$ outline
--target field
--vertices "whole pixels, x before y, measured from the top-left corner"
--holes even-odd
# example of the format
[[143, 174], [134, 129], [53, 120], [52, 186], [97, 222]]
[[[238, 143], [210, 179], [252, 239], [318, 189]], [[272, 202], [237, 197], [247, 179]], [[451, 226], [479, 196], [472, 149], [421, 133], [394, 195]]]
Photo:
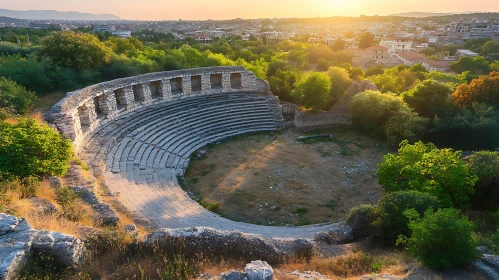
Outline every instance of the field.
[[[392, 147], [379, 141], [371, 139], [348, 129], [337, 128], [312, 131], [304, 133], [294, 130], [288, 130], [274, 134], [259, 134], [238, 136], [220, 144], [202, 148], [208, 153], [204, 158], [198, 159], [195, 154], [185, 175], [188, 188], [205, 207], [232, 220], [265, 225], [302, 225], [338, 221], [344, 218], [352, 207], [368, 203], [375, 204], [381, 196], [381, 189], [374, 174], [383, 155], [392, 151]], [[332, 135], [332, 139], [324, 138], [317, 138], [298, 140], [297, 136], [327, 134]]]

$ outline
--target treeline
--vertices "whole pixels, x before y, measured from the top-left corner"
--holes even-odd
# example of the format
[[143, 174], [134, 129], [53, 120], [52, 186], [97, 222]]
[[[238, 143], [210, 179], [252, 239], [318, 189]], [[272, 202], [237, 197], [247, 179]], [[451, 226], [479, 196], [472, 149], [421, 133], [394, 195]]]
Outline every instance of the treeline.
[[124, 39], [108, 36], [109, 34], [92, 34], [85, 30], [75, 32], [71, 31], [47, 33], [38, 44], [24, 47], [7, 42], [0, 43], [0, 75], [11, 79], [29, 90], [41, 95], [55, 91], [69, 91], [102, 81], [152, 72], [174, 70], [186, 68], [233, 65], [242, 65], [263, 79], [270, 79], [269, 68], [275, 75], [275, 70], [284, 64], [295, 73], [309, 69], [316, 64], [325, 69], [332, 65], [351, 62], [351, 55], [345, 52], [334, 50], [322, 44], [312, 44], [296, 42], [266, 43], [255, 39], [244, 42], [240, 36], [219, 40], [212, 44], [202, 46], [192, 38], [177, 40], [170, 34], [164, 34], [148, 31], [137, 33], [135, 37]]

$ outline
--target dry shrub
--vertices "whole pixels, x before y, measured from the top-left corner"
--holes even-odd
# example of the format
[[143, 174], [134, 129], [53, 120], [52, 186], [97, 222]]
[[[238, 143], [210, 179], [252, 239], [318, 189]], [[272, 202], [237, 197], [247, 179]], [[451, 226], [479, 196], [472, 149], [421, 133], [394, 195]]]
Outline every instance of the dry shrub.
[[323, 274], [330, 275], [334, 275], [342, 277], [349, 277], [361, 275], [375, 272], [379, 272], [380, 268], [371, 255], [367, 253], [363, 252], [357, 252], [355, 253], [351, 253], [345, 256], [334, 257], [325, 259], [319, 258], [313, 258], [307, 267], [307, 270], [311, 270], [316, 271]]

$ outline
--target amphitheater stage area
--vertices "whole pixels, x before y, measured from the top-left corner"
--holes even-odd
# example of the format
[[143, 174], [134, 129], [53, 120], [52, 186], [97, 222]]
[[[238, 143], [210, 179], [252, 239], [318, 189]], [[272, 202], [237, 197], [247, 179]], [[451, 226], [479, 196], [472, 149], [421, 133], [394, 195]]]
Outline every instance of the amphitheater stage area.
[[145, 217], [158, 227], [173, 228], [206, 227], [222, 230], [232, 230], [276, 238], [313, 238], [316, 232], [327, 231], [339, 225], [330, 223], [307, 226], [273, 227], [231, 221], [205, 209], [184, 191], [178, 181], [178, 176], [183, 176], [192, 153], [205, 145], [223, 140], [233, 136], [254, 132], [268, 132], [283, 129], [283, 119], [278, 99], [270, 93], [268, 84], [242, 67], [215, 67], [156, 73], [117, 80], [92, 86], [69, 94], [46, 113], [46, 120], [72, 140], [79, 156], [87, 162], [95, 172], [104, 179], [104, 183], [123, 205], [139, 217]]

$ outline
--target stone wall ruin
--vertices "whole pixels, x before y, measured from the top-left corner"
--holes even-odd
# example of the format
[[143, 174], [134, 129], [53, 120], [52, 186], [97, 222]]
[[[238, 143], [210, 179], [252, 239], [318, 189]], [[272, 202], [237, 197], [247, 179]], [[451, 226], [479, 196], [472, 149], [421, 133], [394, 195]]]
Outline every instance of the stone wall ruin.
[[85, 140], [96, 128], [113, 120], [123, 115], [152, 105], [195, 96], [208, 94], [249, 92], [270, 95], [270, 88], [267, 82], [257, 78], [253, 73], [240, 66], [231, 66], [227, 67], [218, 67], [200, 68], [172, 71], [154, 73], [119, 79], [94, 85], [75, 91], [71, 92], [46, 113], [45, 118], [50, 124], [54, 126], [64, 135], [71, 140], [77, 152]]

